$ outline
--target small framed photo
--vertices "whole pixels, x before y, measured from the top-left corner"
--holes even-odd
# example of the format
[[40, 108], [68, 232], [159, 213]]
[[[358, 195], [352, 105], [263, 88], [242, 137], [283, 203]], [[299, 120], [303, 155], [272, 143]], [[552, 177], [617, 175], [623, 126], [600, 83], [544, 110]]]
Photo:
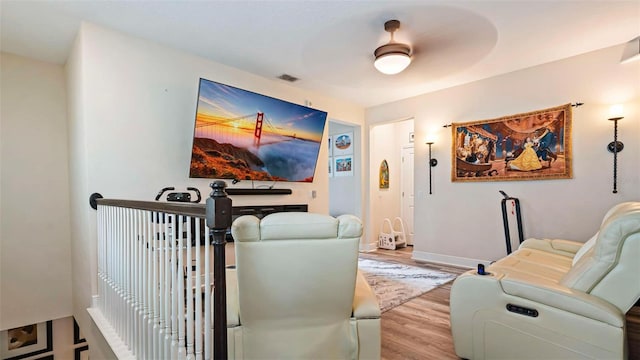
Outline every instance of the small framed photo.
[[331, 157], [333, 156], [333, 136], [328, 136], [328, 156]]
[[353, 139], [353, 132], [348, 132], [350, 133], [346, 133], [333, 135], [333, 151], [331, 156], [337, 157], [338, 156], [353, 154], [353, 146], [354, 148]]
[[0, 332], [0, 358], [7, 360], [17, 360], [53, 351], [52, 332], [52, 321], [48, 321], [41, 323], [28, 325], [15, 328]]
[[328, 160], [328, 173], [330, 178], [334, 176], [333, 173], [333, 157], [329, 157]]
[[389, 169], [388, 162], [384, 158], [380, 165], [379, 174], [379, 188], [382, 189], [389, 189]]
[[334, 177], [347, 176], [353, 176], [353, 155], [348, 155], [346, 156], [334, 156]]

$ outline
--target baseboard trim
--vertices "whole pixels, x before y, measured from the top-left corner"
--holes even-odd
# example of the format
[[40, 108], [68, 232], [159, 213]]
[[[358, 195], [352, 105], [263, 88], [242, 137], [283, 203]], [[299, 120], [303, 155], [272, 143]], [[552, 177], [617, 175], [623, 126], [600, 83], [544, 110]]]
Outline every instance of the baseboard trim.
[[476, 268], [478, 264], [482, 264], [486, 266], [490, 265], [491, 261], [487, 260], [476, 259], [446, 255], [433, 253], [414, 250], [412, 254], [412, 259], [418, 261], [422, 261], [441, 264], [448, 265], [472, 269]]
[[119, 336], [109, 322], [98, 308], [93, 307], [91, 308], [87, 308], [87, 311], [102, 335], [116, 356], [120, 360], [135, 360], [136, 358]]
[[377, 243], [375, 242], [371, 242], [373, 243], [360, 244], [359, 247], [359, 251], [362, 252], [371, 252], [376, 250], [377, 248]]

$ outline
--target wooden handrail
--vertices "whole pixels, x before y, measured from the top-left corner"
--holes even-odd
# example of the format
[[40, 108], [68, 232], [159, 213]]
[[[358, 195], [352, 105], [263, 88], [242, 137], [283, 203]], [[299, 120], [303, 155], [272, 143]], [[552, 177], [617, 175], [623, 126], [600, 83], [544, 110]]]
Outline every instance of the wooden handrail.
[[143, 210], [169, 212], [180, 215], [191, 216], [202, 218], [204, 218], [206, 214], [205, 204], [195, 203], [165, 202], [141, 201], [133, 200], [111, 199], [106, 199], [102, 198], [95, 201], [100, 205], [113, 206]]

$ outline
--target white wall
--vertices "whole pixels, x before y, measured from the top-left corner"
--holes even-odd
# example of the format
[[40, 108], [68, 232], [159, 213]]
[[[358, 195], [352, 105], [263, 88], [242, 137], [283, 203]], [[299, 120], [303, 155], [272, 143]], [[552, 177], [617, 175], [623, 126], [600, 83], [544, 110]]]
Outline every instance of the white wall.
[[[188, 178], [198, 82], [201, 77], [301, 104], [311, 99], [315, 107], [329, 112], [329, 117], [361, 124], [365, 115], [363, 108], [333, 99], [301, 91], [279, 81], [265, 79], [193, 56], [87, 24], [83, 28], [84, 36], [92, 38], [83, 43], [82, 60], [86, 68], [83, 94], [87, 117], [88, 157], [92, 159], [88, 166], [92, 191], [98, 191], [107, 197], [123, 197], [151, 201], [159, 189], [166, 186], [183, 187], [189, 185], [199, 187], [203, 194], [208, 194], [210, 180]], [[273, 203], [309, 203], [311, 211], [328, 212], [327, 173], [319, 171], [313, 184], [299, 183], [278, 183], [276, 187], [292, 188], [295, 194], [288, 196], [235, 197], [233, 202], [238, 204]], [[310, 198], [311, 189], [318, 191], [320, 196], [315, 199]], [[323, 147], [320, 160], [324, 164], [327, 154]], [[236, 187], [249, 187], [250, 183], [240, 182]]]
[[[375, 125], [370, 128], [369, 137], [369, 173], [368, 182], [370, 198], [369, 236], [368, 240], [369, 244], [376, 244], [384, 218], [389, 218], [393, 223], [394, 217], [401, 217], [401, 163], [402, 147], [409, 145], [409, 134], [414, 128], [414, 120], [410, 119]], [[383, 160], [386, 160], [389, 168], [389, 189], [379, 189], [379, 174], [380, 166]], [[387, 226], [384, 231], [389, 231]]]
[[45, 63], [9, 54], [1, 53], [1, 65], [0, 138], [1, 192], [0, 259], [0, 330], [8, 329], [72, 315], [69, 211], [69, 187], [67, 153], [66, 98], [64, 72], [62, 66]]
[[100, 359], [114, 359], [115, 355], [85, 310], [92, 305], [92, 296], [98, 292], [95, 281], [97, 270], [96, 260], [95, 241], [90, 235], [96, 233], [95, 212], [89, 211], [87, 206], [89, 187], [87, 172], [88, 163], [91, 159], [87, 158], [88, 140], [86, 135], [85, 92], [86, 67], [82, 58], [84, 45], [86, 39], [83, 33], [79, 33], [66, 63], [67, 106], [68, 114], [69, 163], [70, 203], [71, 225], [71, 259], [73, 268], [77, 270], [72, 272], [73, 296], [73, 315], [81, 328], [90, 346], [90, 357]]
[[[153, 200], [158, 190], [166, 186], [174, 186], [179, 189], [189, 186], [197, 186], [204, 196], [208, 196], [210, 180], [189, 179], [188, 175], [199, 77], [204, 78], [300, 104], [308, 100], [317, 108], [327, 111], [330, 117], [357, 124], [364, 122], [364, 109], [359, 106], [298, 89], [279, 81], [262, 78], [188, 54], [90, 24], [84, 22], [67, 66], [69, 87], [71, 182], [74, 191], [71, 202], [74, 276], [74, 314], [83, 329], [87, 329], [93, 358], [97, 347], [91, 340], [91, 323], [85, 312], [95, 291], [95, 213], [87, 204], [90, 193], [99, 192], [107, 198]], [[292, 204], [307, 203], [311, 212], [328, 213], [328, 174], [324, 171], [317, 171], [313, 183], [278, 183], [276, 187], [293, 189], [293, 195], [271, 196], [232, 196], [235, 205]], [[322, 146], [319, 159], [319, 169], [324, 169], [327, 162], [327, 148]], [[236, 187], [249, 187], [249, 183], [241, 182]], [[316, 199], [311, 196], [313, 189], [318, 193]]]
[[[596, 231], [606, 210], [618, 202], [640, 199], [640, 62], [619, 65], [622, 45], [468, 84], [368, 109], [367, 122], [372, 124], [390, 119], [415, 116], [415, 152], [415, 258], [461, 264], [472, 266], [479, 260], [494, 260], [506, 255], [498, 189], [521, 200], [525, 237], [555, 237], [585, 241]], [[451, 130], [442, 128], [444, 124], [486, 119], [551, 107], [576, 101], [585, 102], [583, 106], [573, 111], [573, 179], [534, 181], [459, 183], [451, 183]], [[619, 122], [619, 139], [625, 143], [625, 150], [619, 154], [619, 194], [612, 194], [612, 154], [606, 151], [606, 146], [613, 138], [613, 123], [607, 120], [609, 105], [622, 102], [626, 110], [626, 117]], [[428, 167], [420, 165], [427, 162], [428, 150], [422, 139], [433, 131], [438, 137], [432, 148], [439, 165], [433, 169], [433, 195], [428, 195]]]

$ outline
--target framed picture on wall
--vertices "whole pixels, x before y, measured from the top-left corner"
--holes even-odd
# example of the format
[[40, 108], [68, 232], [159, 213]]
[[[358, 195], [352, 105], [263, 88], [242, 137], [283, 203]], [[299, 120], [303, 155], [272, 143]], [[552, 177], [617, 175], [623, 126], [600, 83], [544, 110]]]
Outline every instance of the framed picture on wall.
[[333, 157], [329, 157], [328, 160], [328, 173], [330, 178], [333, 177]]
[[379, 188], [382, 189], [389, 189], [389, 167], [387, 162], [385, 158], [381, 163], [379, 171]]
[[353, 176], [353, 155], [348, 155], [346, 156], [335, 156], [333, 164], [334, 164], [334, 177], [347, 176]]
[[0, 358], [6, 360], [17, 360], [53, 351], [52, 332], [52, 321], [48, 321], [41, 323], [28, 325], [15, 328], [0, 332]]
[[452, 169], [451, 178], [453, 182], [534, 180], [557, 179], [572, 179], [572, 112], [571, 103], [562, 106], [507, 116], [494, 119], [452, 124]]
[[346, 155], [353, 154], [353, 132], [348, 132], [350, 133], [345, 133], [333, 135], [333, 147], [332, 156], [341, 156]]
[[333, 156], [333, 136], [329, 135], [331, 136], [328, 136], [328, 156], [331, 157]]

